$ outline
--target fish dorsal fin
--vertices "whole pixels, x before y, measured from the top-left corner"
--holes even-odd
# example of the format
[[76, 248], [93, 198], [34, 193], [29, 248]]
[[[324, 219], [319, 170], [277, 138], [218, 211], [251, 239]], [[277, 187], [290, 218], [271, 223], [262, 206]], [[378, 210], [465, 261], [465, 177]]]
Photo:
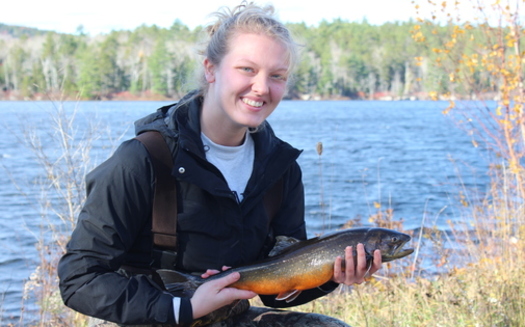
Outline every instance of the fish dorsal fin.
[[281, 301], [285, 301], [288, 303], [296, 299], [302, 291], [298, 290], [292, 290], [290, 291], [282, 292], [277, 295], [276, 300]]
[[280, 235], [275, 237], [276, 241], [274, 246], [268, 255], [270, 257], [272, 257], [282, 253], [287, 252], [287, 249], [292, 245], [298, 242], [300, 242], [300, 240], [296, 239], [297, 238], [286, 236]]
[[313, 238], [306, 240], [301, 241], [296, 239], [292, 237], [280, 236], [276, 236], [276, 243], [274, 247], [270, 252], [269, 257], [274, 257], [278, 255], [282, 255], [296, 250], [304, 247], [310, 244], [312, 244], [318, 241], [318, 237]]

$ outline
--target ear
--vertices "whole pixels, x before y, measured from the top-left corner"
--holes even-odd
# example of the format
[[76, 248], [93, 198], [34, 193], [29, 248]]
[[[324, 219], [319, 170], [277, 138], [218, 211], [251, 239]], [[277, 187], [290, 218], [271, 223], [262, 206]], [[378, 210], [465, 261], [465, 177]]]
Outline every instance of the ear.
[[205, 58], [203, 64], [204, 68], [204, 72], [206, 80], [208, 83], [212, 83], [215, 82], [215, 65], [207, 58]]

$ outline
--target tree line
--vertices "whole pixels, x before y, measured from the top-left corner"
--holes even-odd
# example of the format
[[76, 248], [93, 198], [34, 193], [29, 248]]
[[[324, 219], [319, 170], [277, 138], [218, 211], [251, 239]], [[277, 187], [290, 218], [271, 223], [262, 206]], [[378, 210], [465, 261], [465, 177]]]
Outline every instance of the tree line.
[[[80, 26], [76, 34], [65, 34], [14, 27], [0, 24], [0, 87], [4, 93], [15, 94], [22, 98], [32, 99], [43, 94], [59, 94], [65, 98], [99, 99], [109, 98], [121, 93], [128, 93], [132, 95], [154, 94], [162, 98], [178, 98], [190, 89], [201, 60], [197, 53], [203, 34], [203, 26], [191, 30], [179, 21], [175, 21], [170, 28], [143, 25], [133, 30], [113, 31], [107, 34], [92, 36], [86, 35]], [[338, 19], [330, 22], [324, 20], [316, 26], [308, 26], [303, 23], [288, 24], [301, 46], [302, 58], [288, 93], [288, 97], [305, 99], [326, 98], [374, 99], [381, 98], [392, 99], [425, 98], [430, 92], [447, 93], [449, 76], [434, 64], [440, 55], [432, 45], [432, 40], [422, 43], [417, 40], [422, 28], [430, 31], [425, 35], [434, 35], [436, 42], [452, 27], [429, 24], [422, 25], [412, 21], [385, 23], [381, 25], [371, 25], [367, 21], [353, 22]], [[456, 96], [472, 96], [473, 89], [455, 89]], [[492, 77], [479, 75], [480, 84], [492, 85], [483, 80]], [[463, 47], [476, 47], [467, 38]], [[485, 88], [482, 93], [494, 92]], [[474, 26], [470, 33], [478, 32]]]

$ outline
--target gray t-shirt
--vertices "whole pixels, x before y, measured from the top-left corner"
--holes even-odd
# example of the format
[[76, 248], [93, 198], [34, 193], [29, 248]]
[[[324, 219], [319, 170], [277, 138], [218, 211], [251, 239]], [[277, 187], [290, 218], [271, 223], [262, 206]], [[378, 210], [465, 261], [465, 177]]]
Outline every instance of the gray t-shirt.
[[203, 133], [201, 133], [201, 138], [204, 145], [207, 160], [214, 165], [220, 170], [227, 182], [229, 187], [237, 196], [239, 203], [243, 198], [243, 194], [253, 169], [254, 155], [254, 143], [250, 133], [246, 133], [244, 143], [239, 146], [225, 146], [217, 144], [212, 141]]

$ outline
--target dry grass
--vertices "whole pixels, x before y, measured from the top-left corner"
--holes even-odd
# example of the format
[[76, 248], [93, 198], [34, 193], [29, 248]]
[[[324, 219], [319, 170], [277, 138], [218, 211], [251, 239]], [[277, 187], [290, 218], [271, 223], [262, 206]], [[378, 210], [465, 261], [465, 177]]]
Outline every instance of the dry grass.
[[408, 273], [388, 277], [374, 278], [367, 283], [349, 288], [343, 288], [323, 298], [293, 309], [308, 312], [315, 312], [336, 317], [354, 326], [522, 326], [525, 319], [525, 284], [523, 276], [523, 268], [525, 264], [525, 246], [522, 240], [509, 242], [503, 255], [493, 256], [490, 249], [480, 247], [480, 255], [482, 259], [459, 268], [451, 269], [448, 273], [426, 278], [419, 277], [411, 279]]
[[311, 312], [316, 312], [337, 317], [353, 326], [522, 326], [525, 318], [524, 284], [521, 270], [516, 266], [511, 269], [495, 269], [494, 262], [484, 261], [484, 262], [454, 271], [446, 275], [441, 275], [431, 279], [420, 278], [413, 280], [401, 277], [396, 277], [381, 281], [375, 280], [363, 285], [353, 287], [352, 292], [341, 292], [302, 306], [296, 309]]

